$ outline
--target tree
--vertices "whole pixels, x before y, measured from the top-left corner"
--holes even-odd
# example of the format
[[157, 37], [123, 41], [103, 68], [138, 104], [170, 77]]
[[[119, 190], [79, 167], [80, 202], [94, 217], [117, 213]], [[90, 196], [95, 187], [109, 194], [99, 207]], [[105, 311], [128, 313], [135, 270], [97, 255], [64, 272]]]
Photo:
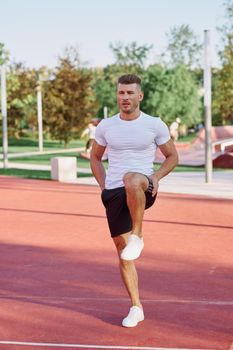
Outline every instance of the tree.
[[142, 105], [143, 110], [149, 114], [156, 116], [160, 116], [167, 124], [171, 124], [178, 116], [181, 119], [182, 123], [188, 127], [196, 124], [201, 121], [201, 102], [200, 97], [198, 94], [198, 85], [193, 77], [192, 73], [184, 65], [180, 65], [172, 69], [168, 69], [160, 65], [151, 65], [145, 72], [143, 77], [145, 96]]
[[104, 107], [106, 106], [108, 109], [108, 115], [112, 115], [116, 113], [116, 78], [117, 74], [116, 72], [118, 67], [114, 65], [110, 65], [102, 69], [97, 69], [93, 71], [93, 75], [92, 84], [95, 94], [96, 100], [98, 104], [98, 107], [96, 116], [100, 119], [104, 117]]
[[124, 74], [136, 74], [140, 76], [143, 74], [145, 62], [147, 58], [149, 52], [152, 46], [146, 45], [138, 46], [136, 42], [133, 42], [127, 45], [120, 42], [114, 44], [110, 44], [110, 47], [115, 57], [116, 62], [112, 65], [108, 65], [103, 69], [99, 69], [94, 71], [93, 80], [93, 87], [95, 91], [96, 99], [98, 103], [98, 109], [97, 116], [102, 119], [104, 106], [107, 106], [109, 115], [113, 115], [118, 112], [118, 109], [116, 101], [116, 87], [117, 81], [120, 76]]
[[6, 50], [5, 47], [4, 43], [1, 43], [0, 41], [0, 65], [1, 65], [8, 62], [9, 61], [9, 57], [10, 57], [9, 51]]
[[213, 68], [212, 71], [212, 124], [215, 126], [219, 126], [223, 125], [223, 120], [222, 116], [220, 112], [219, 98], [222, 90], [220, 84], [221, 86], [221, 82], [220, 77], [221, 79], [220, 73], [221, 69], [219, 68]]
[[91, 72], [87, 69], [79, 66], [79, 59], [75, 56], [71, 50], [72, 55], [70, 55], [70, 51], [68, 50], [64, 57], [60, 57], [58, 66], [50, 80], [45, 84], [44, 99], [44, 105], [43, 122], [52, 138], [53, 138], [63, 141], [66, 146], [71, 139], [78, 136], [91, 118], [95, 115], [97, 107], [94, 97], [93, 91], [91, 87]]
[[222, 38], [223, 48], [219, 51], [219, 55], [222, 62], [222, 67], [219, 72], [219, 77], [218, 81], [216, 99], [215, 103], [219, 110], [219, 112], [222, 118], [223, 124], [229, 123], [233, 123], [233, 67], [233, 0], [228, 0], [224, 2], [225, 8], [225, 19], [226, 21], [222, 27], [218, 28], [222, 34]]
[[223, 124], [229, 123], [233, 124], [233, 69], [233, 52], [230, 54], [228, 54], [228, 62], [224, 64], [222, 68], [219, 73], [218, 87], [217, 89], [216, 102], [218, 106], [220, 114], [222, 118]]
[[[7, 63], [9, 60], [9, 53], [5, 48], [5, 44], [0, 42], [0, 66]], [[0, 113], [1, 111], [1, 97], [0, 99]], [[0, 122], [2, 118], [1, 112], [0, 115]], [[0, 130], [0, 134], [2, 132], [1, 128]], [[0, 68], [0, 74], [1, 72], [1, 66]]]
[[14, 63], [9, 66], [9, 71], [7, 80], [8, 92], [8, 129], [10, 135], [15, 135], [16, 137], [20, 137], [21, 131], [24, 128], [35, 128], [37, 123], [36, 98], [35, 90], [36, 80], [36, 71], [33, 69], [29, 69], [25, 67], [22, 63]]
[[31, 126], [36, 124], [36, 98], [34, 88], [35, 88], [36, 74], [35, 70], [31, 70], [27, 68], [21, 63], [16, 63], [16, 62], [9, 64], [10, 56], [3, 43], [0, 43], [0, 64], [8, 63], [7, 82], [7, 93], [8, 127], [8, 131], [9, 135], [15, 135], [16, 137], [20, 137], [20, 131], [22, 128]]
[[95, 91], [96, 100], [98, 103], [98, 107], [97, 116], [102, 119], [104, 115], [104, 107], [106, 106], [108, 109], [108, 115], [113, 115], [118, 112], [118, 108], [116, 98], [116, 87], [118, 78], [122, 75], [127, 73], [132, 73], [139, 74], [132, 70], [132, 66], [123, 66], [115, 64], [106, 66], [104, 69], [95, 70], [94, 72], [92, 84], [93, 88]]
[[120, 66], [134, 66], [143, 67], [150, 51], [152, 47], [152, 45], [148, 45], [146, 44], [142, 46], [138, 46], [137, 42], [134, 41], [130, 43], [126, 45], [125, 46], [122, 42], [118, 42], [114, 44], [110, 43], [110, 49], [111, 49], [114, 55], [116, 60], [116, 64]]
[[170, 31], [167, 35], [168, 39], [168, 44], [165, 51], [166, 52], [161, 55], [170, 67], [174, 67], [178, 65], [185, 65], [192, 69], [195, 66], [199, 66], [201, 52], [202, 46], [199, 42], [197, 37], [188, 25], [184, 25], [172, 27]]

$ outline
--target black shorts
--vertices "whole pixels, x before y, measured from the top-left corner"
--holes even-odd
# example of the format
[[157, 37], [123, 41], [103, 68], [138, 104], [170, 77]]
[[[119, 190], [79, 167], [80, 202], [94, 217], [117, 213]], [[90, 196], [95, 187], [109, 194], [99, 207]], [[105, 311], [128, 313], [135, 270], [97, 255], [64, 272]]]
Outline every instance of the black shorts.
[[[130, 213], [127, 205], [126, 192], [124, 187], [119, 187], [114, 189], [104, 189], [101, 194], [101, 198], [104, 205], [106, 209], [106, 214], [111, 235], [111, 237], [115, 237], [128, 232], [132, 230], [132, 221]], [[155, 201], [157, 194], [153, 197], [152, 196], [153, 185], [152, 181], [148, 177], [149, 185], [146, 191], [145, 190], [146, 202], [145, 209], [147, 209], [153, 205]]]

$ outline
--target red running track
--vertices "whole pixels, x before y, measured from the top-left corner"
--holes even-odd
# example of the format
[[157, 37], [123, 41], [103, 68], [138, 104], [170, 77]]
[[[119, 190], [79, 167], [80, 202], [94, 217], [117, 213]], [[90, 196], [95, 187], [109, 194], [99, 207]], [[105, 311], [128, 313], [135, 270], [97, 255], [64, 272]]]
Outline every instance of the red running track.
[[63, 184], [55, 182], [19, 179], [1, 176], [0, 183], [0, 350], [71, 349], [77, 348], [112, 349], [149, 349], [233, 349], [233, 201], [194, 196], [159, 193], [157, 203], [145, 213], [144, 227], [145, 249], [137, 264], [139, 274], [141, 294], [146, 318], [138, 327], [131, 329], [121, 328], [121, 320], [128, 313], [129, 301], [119, 275], [117, 254], [108, 233], [104, 210], [99, 197], [100, 193], [97, 187]]

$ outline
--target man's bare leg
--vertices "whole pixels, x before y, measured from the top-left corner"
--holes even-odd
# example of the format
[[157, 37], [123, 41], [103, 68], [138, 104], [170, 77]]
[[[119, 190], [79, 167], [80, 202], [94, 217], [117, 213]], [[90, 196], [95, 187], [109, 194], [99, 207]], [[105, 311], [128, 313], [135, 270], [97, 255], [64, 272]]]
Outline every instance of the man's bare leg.
[[142, 307], [139, 296], [138, 281], [138, 277], [136, 268], [133, 260], [128, 261], [121, 259], [120, 255], [122, 251], [126, 245], [128, 240], [129, 233], [127, 233], [113, 238], [114, 243], [117, 249], [117, 250], [119, 257], [119, 264], [121, 276], [129, 296], [131, 300], [132, 306], [137, 306]]
[[121, 258], [128, 261], [136, 259], [139, 257], [144, 246], [144, 242], [142, 236], [142, 222], [145, 209], [146, 197], [145, 192], [149, 185], [149, 181], [146, 176], [139, 173], [130, 172], [125, 175], [123, 179], [126, 193], [128, 209], [129, 209], [132, 221], [132, 230], [130, 235], [126, 246], [123, 250], [121, 254]]
[[119, 257], [119, 261], [121, 276], [128, 293], [131, 300], [132, 305], [127, 316], [122, 320], [122, 325], [125, 327], [135, 327], [140, 322], [144, 320], [144, 314], [142, 305], [140, 301], [139, 295], [138, 282], [138, 277], [135, 265], [134, 266], [134, 261], [128, 261], [121, 259], [121, 253], [126, 244], [128, 239], [129, 233], [128, 234], [124, 234], [114, 238], [113, 239], [117, 249]]
[[145, 200], [146, 202], [145, 192], [148, 187], [149, 183], [148, 179], [144, 175], [137, 173], [130, 172], [125, 175], [123, 179], [127, 197], [127, 203], [130, 213], [132, 221], [132, 230], [131, 234], [138, 235], [136, 236], [142, 237], [142, 222], [145, 209]]

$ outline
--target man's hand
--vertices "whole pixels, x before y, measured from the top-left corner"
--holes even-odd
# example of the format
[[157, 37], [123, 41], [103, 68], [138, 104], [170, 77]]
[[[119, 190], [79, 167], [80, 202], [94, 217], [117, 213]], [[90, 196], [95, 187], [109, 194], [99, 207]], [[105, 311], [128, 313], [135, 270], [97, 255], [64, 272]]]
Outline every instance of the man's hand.
[[159, 146], [160, 150], [165, 157], [165, 161], [161, 164], [160, 168], [153, 174], [150, 177], [153, 183], [154, 188], [152, 192], [152, 196], [155, 196], [158, 191], [159, 185], [159, 181], [165, 176], [170, 173], [173, 169], [178, 163], [178, 155], [174, 144], [172, 140], [171, 139], [167, 142]]
[[156, 173], [155, 173], [151, 175], [150, 178], [151, 179], [153, 183], [153, 187], [152, 196], [153, 197], [157, 194], [159, 186], [159, 180]]
[[106, 148], [100, 145], [95, 141], [94, 141], [91, 152], [90, 163], [93, 174], [97, 181], [101, 189], [101, 192], [105, 187], [105, 175], [106, 177], [105, 169], [102, 163], [102, 157], [104, 153], [105, 149]]

